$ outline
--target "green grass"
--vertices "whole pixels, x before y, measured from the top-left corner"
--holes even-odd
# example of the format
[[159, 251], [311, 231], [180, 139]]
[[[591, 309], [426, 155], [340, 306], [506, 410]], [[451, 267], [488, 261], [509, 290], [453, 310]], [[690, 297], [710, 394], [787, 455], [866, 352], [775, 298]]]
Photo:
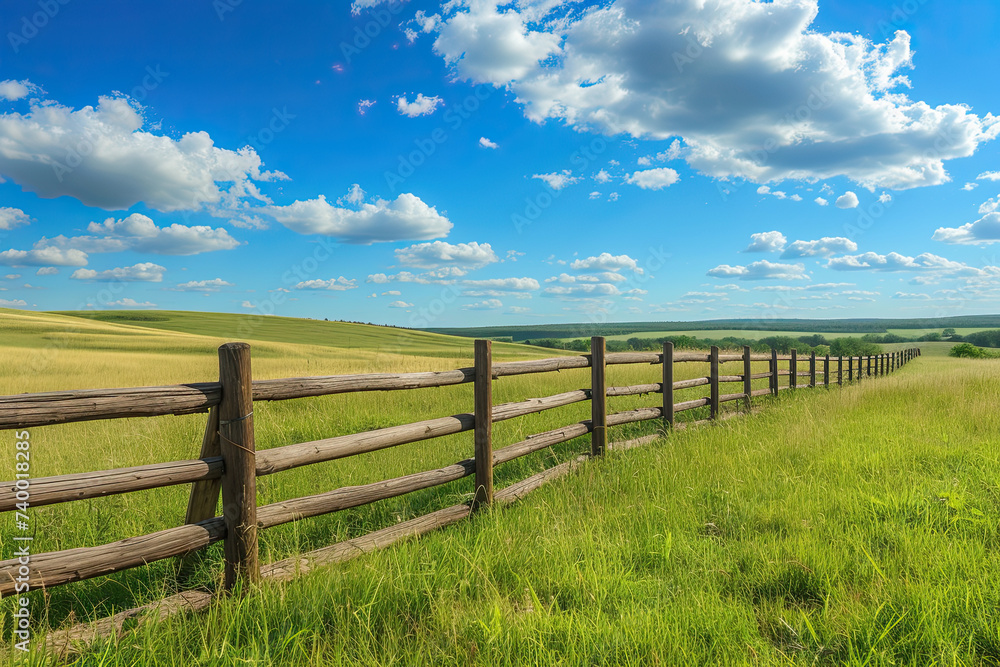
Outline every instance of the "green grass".
[[[92, 646], [78, 665], [427, 665], [938, 664], [987, 665], [1000, 663], [1000, 592], [995, 584], [1000, 558], [1000, 415], [1000, 361], [940, 359], [926, 354], [891, 377], [841, 389], [806, 391], [763, 402], [759, 413], [710, 428], [679, 432], [644, 449], [612, 454], [504, 509], [494, 510], [422, 539], [216, 604], [205, 614], [172, 618]], [[190, 456], [197, 447], [203, 416], [68, 425], [32, 430], [33, 452], [42, 475]], [[468, 386], [434, 390], [332, 397], [257, 406], [259, 447], [468, 410], [472, 403]], [[148, 332], [147, 348], [107, 360], [107, 353], [57, 349], [36, 377], [3, 378], [2, 394], [91, 377], [100, 386], [212, 378], [215, 341], [189, 335]], [[184, 512], [185, 487], [31, 510], [46, 545], [80, 546], [175, 525]], [[218, 578], [218, 545], [191, 582], [179, 581], [169, 563], [34, 594], [33, 612], [54, 628]], [[261, 503], [451, 463], [471, 453], [471, 437], [466, 434], [262, 478]], [[466, 498], [468, 483], [263, 532], [264, 561], [327, 543]], [[449, 368], [469, 358], [372, 357], [371, 351], [259, 342], [260, 371], [271, 377], [357, 364], [369, 369]], [[585, 372], [503, 379], [496, 384], [497, 401], [544, 395], [589, 383]], [[585, 416], [586, 404], [497, 425], [499, 445]], [[497, 470], [499, 487], [584, 449], [580, 441]], [[612, 384], [656, 381], [657, 367], [611, 367]], [[612, 401], [613, 410], [656, 403], [656, 396]], [[4, 371], [16, 369], [21, 350], [0, 350]], [[112, 336], [121, 324], [89, 323], [102, 328], [81, 335]], [[3, 317], [0, 326], [26, 330], [32, 323]], [[702, 364], [679, 365], [682, 377], [705, 372]], [[34, 324], [52, 326], [45, 315]]]
[[[176, 311], [153, 311], [131, 312], [109, 311], [68, 311], [53, 314], [106, 323], [120, 324], [148, 329], [193, 334], [229, 340], [247, 340], [299, 344], [305, 341], [318, 346], [348, 350], [438, 358], [467, 354], [472, 344], [469, 340], [450, 336], [399, 328], [317, 320], [249, 315]], [[499, 353], [524, 354], [525, 347], [502, 344], [496, 344], [501, 346]]]
[[[232, 337], [212, 337], [60, 315], [8, 311], [0, 312], [0, 395], [66, 389], [155, 385], [216, 380], [218, 373], [216, 348]], [[206, 416], [192, 416], [87, 422], [31, 429], [31, 472], [34, 477], [116, 468], [197, 457]], [[255, 405], [256, 447], [262, 449], [472, 411], [471, 385], [415, 391], [353, 394]], [[456, 368], [472, 365], [473, 340], [342, 323], [338, 329], [363, 342], [374, 329], [370, 344], [348, 348], [250, 339], [255, 379], [360, 372], [399, 372]], [[183, 520], [189, 487], [180, 486], [31, 509], [37, 532], [34, 553], [102, 544], [179, 525]], [[221, 552], [214, 547], [192, 573], [180, 573], [172, 560], [56, 589], [33, 597], [33, 614], [55, 628], [76, 619], [98, 618], [190, 587], [216, 585], [221, 568]], [[444, 466], [473, 455], [472, 436], [466, 433], [289, 471], [258, 480], [259, 502], [264, 504]], [[471, 480], [462, 481], [315, 520], [283, 526], [264, 533], [259, 541], [265, 563], [355, 536], [468, 498]], [[521, 400], [589, 386], [589, 370], [579, 370], [498, 380], [494, 393], [496, 402]], [[497, 447], [514, 443], [529, 435], [589, 418], [589, 404], [577, 404], [499, 424], [494, 428]], [[497, 483], [503, 486], [588, 449], [587, 441], [581, 439], [516, 461], [497, 471]], [[655, 381], [660, 371], [654, 366], [612, 367], [610, 381], [621, 385]], [[494, 344], [496, 361], [553, 356], [553, 352], [522, 345]], [[314, 341], [316, 321], [286, 320], [284, 336]], [[656, 396], [617, 398], [611, 404], [618, 410], [657, 404]], [[238, 326], [238, 316], [208, 316], [211, 331], [219, 334], [219, 321]], [[619, 435], [654, 433], [655, 423], [626, 428]], [[0, 523], [0, 543], [10, 544], [13, 524]], [[186, 313], [174, 323], [192, 329], [198, 316]], [[0, 631], [8, 638], [11, 618], [0, 613]], [[681, 373], [705, 373], [689, 363]], [[5, 479], [14, 479], [12, 460]], [[163, 320], [142, 320], [147, 324], [161, 324]]]

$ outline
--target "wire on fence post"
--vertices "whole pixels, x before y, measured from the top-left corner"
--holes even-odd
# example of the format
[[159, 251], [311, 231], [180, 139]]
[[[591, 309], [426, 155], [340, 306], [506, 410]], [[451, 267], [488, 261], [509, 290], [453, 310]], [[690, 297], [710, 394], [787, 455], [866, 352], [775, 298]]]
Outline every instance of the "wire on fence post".
[[605, 355], [606, 349], [605, 338], [596, 336], [591, 338], [591, 364], [592, 378], [591, 387], [592, 427], [591, 450], [592, 456], [600, 456], [604, 454], [607, 444], [606, 420], [607, 416], [606, 404], [607, 392], [605, 372], [606, 368]]
[[663, 345], [662, 368], [662, 394], [663, 416], [665, 428], [669, 429], [673, 427], [675, 418], [674, 407], [674, 393], [673, 386], [674, 378], [673, 356], [674, 346], [671, 341], [665, 341]]
[[219, 413], [219, 428], [220, 450], [225, 468], [222, 478], [223, 515], [226, 528], [224, 546], [225, 564], [224, 587], [229, 591], [240, 582], [257, 582], [260, 576], [257, 534], [256, 471], [252, 392], [252, 379], [250, 346], [245, 343], [226, 343], [218, 349], [222, 391]]
[[474, 414], [475, 488], [472, 504], [473, 511], [493, 502], [493, 458], [492, 435], [492, 361], [491, 340], [475, 340]]

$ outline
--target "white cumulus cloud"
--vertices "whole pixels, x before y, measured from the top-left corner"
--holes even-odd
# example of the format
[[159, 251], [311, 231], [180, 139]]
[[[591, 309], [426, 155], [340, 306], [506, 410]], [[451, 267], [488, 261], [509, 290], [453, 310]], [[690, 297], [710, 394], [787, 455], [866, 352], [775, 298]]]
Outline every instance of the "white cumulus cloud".
[[842, 237], [824, 237], [817, 240], [805, 241], [799, 240], [794, 242], [787, 247], [780, 258], [789, 259], [803, 257], [827, 257], [834, 254], [841, 253], [854, 252], [858, 250], [857, 244], [849, 239]]
[[453, 244], [441, 241], [435, 241], [431, 243], [418, 244], [396, 250], [395, 255], [398, 262], [405, 266], [424, 269], [434, 269], [450, 266], [468, 269], [475, 269], [501, 261], [488, 242], [482, 244], [475, 242]]
[[769, 231], [771, 232], [755, 233], [751, 235], [751, 242], [744, 251], [748, 253], [761, 252], [776, 252], [782, 250], [785, 246], [787, 242], [785, 235], [777, 231]]
[[986, 266], [978, 268], [929, 253], [923, 253], [914, 257], [892, 252], [883, 255], [873, 252], [861, 253], [863, 254], [833, 258], [828, 261], [828, 268], [841, 271], [856, 271], [865, 270], [889, 272], [919, 272], [954, 277], [979, 278], [1000, 278], [1000, 267]]
[[637, 261], [626, 254], [615, 256], [605, 252], [597, 256], [593, 256], [583, 259], [575, 260], [570, 264], [570, 268], [579, 271], [609, 271], [616, 272], [624, 269], [628, 269], [640, 275], [644, 272], [639, 266]]
[[557, 191], [580, 181], [582, 177], [573, 177], [571, 171], [567, 169], [559, 172], [540, 174], [536, 174], [531, 177], [534, 179], [538, 179], [543, 181], [552, 189]]
[[37, 247], [28, 251], [12, 249], [0, 252], [0, 265], [17, 266], [87, 266], [88, 257], [85, 252], [75, 249], [64, 249], [48, 246], [50, 247]]
[[734, 278], [743, 281], [778, 279], [783, 280], [809, 280], [803, 264], [772, 263], [766, 260], [762, 260], [746, 265], [720, 265], [708, 271], [707, 275], [720, 278]]
[[409, 102], [405, 96], [400, 96], [397, 101], [397, 109], [400, 114], [413, 118], [432, 114], [443, 102], [442, 98], [435, 96], [426, 96], [419, 92], [413, 101]]
[[956, 228], [938, 228], [933, 235], [933, 240], [951, 244], [976, 245], [985, 245], [1000, 242], [1000, 212], [994, 211], [988, 213], [974, 222], [966, 224]]
[[851, 191], [849, 191], [837, 198], [835, 204], [838, 208], [845, 209], [851, 209], [856, 208], [859, 204], [859, 200], [856, 194]]
[[107, 305], [111, 307], [128, 308], [155, 308], [157, 304], [150, 302], [138, 302], [133, 299], [128, 297], [125, 297], [119, 300], [110, 302]]
[[21, 210], [16, 208], [6, 207], [0, 207], [0, 230], [7, 231], [11, 230], [19, 226], [30, 224], [30, 217]]
[[359, 286], [356, 279], [349, 279], [342, 276], [328, 280], [316, 279], [300, 282], [294, 285], [293, 289], [302, 290], [344, 291], [358, 288]]
[[91, 269], [78, 269], [71, 275], [72, 279], [78, 280], [112, 282], [162, 282], [166, 268], [150, 262], [146, 262], [127, 267], [115, 268], [99, 272]]
[[498, 299], [487, 299], [483, 301], [461, 306], [462, 309], [467, 310], [495, 310], [503, 307], [503, 303]]
[[657, 168], [653, 169], [635, 171], [632, 175], [626, 178], [626, 182], [637, 186], [643, 189], [659, 190], [670, 186], [679, 180], [679, 175], [674, 169], [668, 168]]
[[233, 287], [233, 284], [220, 278], [198, 281], [191, 281], [179, 284], [173, 288], [176, 291], [209, 292], [216, 292], [227, 287]]
[[206, 205], [230, 204], [247, 196], [261, 198], [253, 182], [285, 178], [283, 173], [262, 171], [262, 160], [252, 148], [245, 147], [236, 151], [218, 148], [206, 132], [190, 132], [177, 139], [145, 130], [144, 118], [125, 98], [100, 96], [97, 106], [74, 109], [52, 102], [33, 102], [26, 113], [10, 112], [0, 114], [0, 175], [43, 198], [72, 197], [89, 206], [111, 210], [127, 209], [140, 202], [160, 211], [197, 210]]
[[682, 137], [690, 165], [713, 177], [741, 177], [761, 183], [791, 179], [813, 180], [844, 176], [868, 188], [902, 189], [947, 182], [946, 161], [970, 155], [1000, 132], [1000, 119], [991, 115], [979, 116], [963, 103], [933, 105], [908, 96], [906, 71], [913, 66], [909, 35], [901, 30], [881, 44], [850, 32], [825, 32], [813, 25], [819, 11], [818, 0], [736, 0], [610, 1], [587, 7], [568, 2], [517, 2], [498, 7], [492, 0], [446, 2], [442, 14], [427, 22], [425, 30], [438, 32], [434, 47], [462, 78], [509, 87], [531, 121], [558, 120], [576, 129], [658, 140]]
[[261, 209], [286, 227], [301, 234], [319, 234], [336, 238], [344, 243], [363, 244], [404, 240], [422, 240], [446, 236], [452, 227], [452, 223], [415, 195], [404, 192], [393, 201], [378, 199], [373, 203], [362, 204], [357, 210], [331, 205], [322, 194], [317, 199], [300, 201], [284, 206], [268, 206]]

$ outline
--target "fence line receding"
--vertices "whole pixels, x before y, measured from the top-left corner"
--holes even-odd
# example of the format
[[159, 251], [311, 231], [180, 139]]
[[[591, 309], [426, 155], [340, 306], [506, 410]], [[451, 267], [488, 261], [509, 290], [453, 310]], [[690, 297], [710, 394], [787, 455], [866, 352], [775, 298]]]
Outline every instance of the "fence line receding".
[[[492, 363], [490, 341], [475, 341], [475, 366], [448, 371], [252, 380], [249, 344], [229, 343], [219, 347], [220, 381], [159, 387], [53, 392], [0, 397], [0, 429], [19, 429], [79, 421], [209, 412], [199, 458], [110, 470], [29, 479], [31, 506], [41, 506], [183, 484], [192, 484], [185, 524], [107, 544], [32, 555], [27, 567], [15, 559], [0, 562], [0, 597], [13, 594], [18, 581], [30, 580], [32, 588], [46, 588], [109, 574], [196, 551], [224, 541], [225, 589], [259, 578], [257, 532], [282, 524], [330, 513], [473, 477], [472, 508], [519, 497], [545, 479], [545, 472], [496, 492], [493, 488], [493, 467], [590, 433], [590, 456], [599, 456], [609, 447], [608, 428], [657, 419], [669, 430], [680, 413], [708, 406], [711, 420], [720, 419], [722, 403], [741, 401], [748, 409], [753, 398], [806, 386], [798, 378], [807, 377], [809, 387], [839, 386], [896, 370], [920, 354], [919, 348], [872, 356], [808, 358], [809, 370], [799, 371], [797, 352], [753, 354], [748, 346], [740, 354], [724, 353], [714, 346], [709, 353], [675, 351], [672, 343], [665, 343], [662, 352], [605, 353], [605, 339], [594, 337], [590, 354], [526, 361]], [[253, 402], [286, 400], [352, 392], [406, 390], [474, 383], [474, 411], [369, 431], [256, 451], [254, 440]], [[256, 478], [294, 468], [473, 430], [471, 457], [444, 467], [261, 506], [257, 505]], [[505, 377], [575, 368], [591, 368], [591, 387], [517, 402], [494, 404], [491, 383]], [[592, 418], [537, 434], [498, 450], [492, 447], [492, 423], [590, 400]], [[629, 364], [662, 365], [659, 382], [619, 387], [607, 386], [606, 366]], [[608, 413], [607, 397], [662, 394], [658, 405]], [[25, 479], [0, 485], [0, 511], [14, 511], [24, 495]], [[674, 381], [676, 363], [708, 363], [708, 376]], [[707, 386], [709, 395], [675, 403], [676, 390]], [[742, 361], [741, 375], [721, 375], [721, 364]], [[752, 373], [751, 362], [767, 363], [767, 372]], [[752, 381], [767, 379], [768, 388], [752, 389]], [[739, 384], [738, 392], [723, 393], [722, 385]], [[223, 514], [214, 515], [221, 492]]]

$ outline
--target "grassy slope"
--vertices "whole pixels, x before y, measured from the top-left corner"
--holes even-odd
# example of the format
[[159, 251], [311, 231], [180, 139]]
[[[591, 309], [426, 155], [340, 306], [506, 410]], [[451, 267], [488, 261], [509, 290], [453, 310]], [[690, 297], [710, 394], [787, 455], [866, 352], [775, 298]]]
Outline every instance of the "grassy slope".
[[996, 664], [1000, 657], [999, 591], [995, 584], [1000, 526], [999, 362], [924, 358], [889, 378], [830, 392], [802, 392], [745, 420], [678, 434], [650, 448], [615, 454], [533, 494], [518, 506], [484, 515], [446, 531], [213, 608], [208, 615], [151, 625], [117, 643], [95, 647], [86, 660], [103, 664], [461, 665], [900, 664]]
[[[0, 315], [0, 395], [64, 389], [154, 385], [211, 380], [217, 378], [217, 345], [234, 338], [215, 325], [213, 337], [57, 315], [5, 310]], [[338, 324], [339, 341], [353, 338], [352, 348], [251, 340], [255, 378], [269, 378], [359, 372], [398, 372], [448, 369], [471, 365], [473, 341], [417, 332]], [[197, 457], [206, 416], [190, 416], [89, 422], [31, 429], [33, 477], [100, 470]], [[465, 386], [415, 391], [344, 395], [255, 405], [256, 446], [261, 449], [471, 411], [472, 387]], [[34, 553], [100, 544], [176, 526], [183, 520], [188, 487], [180, 486], [32, 509], [36, 531]], [[472, 434], [460, 434], [263, 477], [258, 483], [260, 504], [318, 493], [343, 486], [362, 484], [451, 464], [472, 455]], [[72, 618], [94, 618], [193, 586], [214, 584], [219, 574], [221, 551], [211, 548], [203, 565], [183, 582], [172, 562], [165, 562], [33, 595], [33, 614], [55, 627]], [[330, 516], [268, 530], [261, 537], [262, 559], [270, 561], [363, 533], [462, 500], [471, 489], [471, 481], [462, 481]], [[580, 369], [561, 373], [508, 378], [495, 383], [496, 402], [520, 400], [589, 386], [589, 370]], [[589, 404], [579, 404], [495, 425], [497, 447], [589, 417]], [[503, 486], [589, 448], [583, 439], [516, 461], [497, 471], [497, 483]], [[655, 381], [659, 369], [640, 366], [611, 368], [611, 381], [621, 385]], [[495, 343], [496, 360], [552, 356], [554, 351]], [[314, 341], [313, 327], [328, 324], [288, 319], [283, 337]], [[615, 410], [657, 404], [654, 396], [614, 399]], [[206, 316], [206, 320], [236, 330], [241, 316]], [[655, 424], [617, 429], [617, 437], [653, 432]], [[0, 634], [8, 639], [11, 619], [0, 607]], [[0, 544], [8, 545], [14, 524], [1, 522]], [[197, 315], [178, 316], [177, 324], [196, 329]], [[14, 479], [13, 458], [0, 474], [0, 479]], [[705, 372], [689, 363], [682, 373]]]
[[[471, 355], [472, 343], [466, 339], [405, 329], [360, 324], [280, 317], [265, 317], [250, 315], [177, 311], [153, 311], [131, 312], [107, 311], [69, 311], [54, 314], [106, 323], [207, 336], [228, 340], [248, 340], [300, 344], [305, 341], [318, 346], [369, 352], [401, 353], [431, 358], [466, 356]], [[524, 346], [503, 346], [499, 353], [510, 352], [524, 355]]]
[[[150, 626], [119, 644], [99, 646], [82, 660], [87, 664], [524, 664], [553, 662], [643, 664], [781, 661], [781, 652], [802, 663], [841, 662], [866, 653], [885, 625], [906, 611], [896, 631], [873, 645], [888, 656], [957, 654], [972, 665], [998, 653], [1000, 630], [988, 614], [998, 603], [986, 576], [996, 568], [997, 509], [997, 363], [923, 358], [894, 378], [820, 396], [802, 395], [743, 423], [673, 436], [671, 445], [615, 456], [529, 499], [526, 504], [262, 594], [219, 605], [205, 616]], [[0, 315], [0, 394], [73, 387], [122, 386], [213, 379], [216, 346], [232, 336], [214, 338], [7, 310]], [[89, 423], [33, 430], [33, 474], [53, 474], [192, 457], [205, 419], [198, 416]], [[263, 447], [468, 410], [472, 397], [465, 387], [390, 394], [331, 397], [258, 406], [258, 440]], [[93, 544], [176, 525], [183, 513], [187, 488], [179, 487], [32, 510], [40, 536], [35, 551]], [[460, 435], [261, 479], [261, 503], [447, 464], [471, 454], [471, 438]], [[167, 563], [54, 590], [34, 600], [34, 614], [59, 627], [71, 616], [94, 617], [193, 585], [211, 583], [220, 571], [215, 547], [203, 567], [184, 583]], [[360, 371], [440, 369], [469, 364], [472, 342], [457, 344], [452, 357], [425, 357], [374, 350], [254, 341], [255, 375], [268, 377]], [[327, 543], [459, 500], [469, 484], [462, 483], [267, 532], [261, 537], [265, 561]], [[514, 400], [587, 385], [586, 372], [504, 379], [496, 385], [497, 400]], [[585, 404], [496, 425], [500, 444], [588, 416]], [[583, 441], [498, 469], [500, 487], [587, 447]], [[613, 367], [612, 384], [655, 381], [656, 368]], [[497, 345], [499, 358], [552, 353]], [[655, 397], [614, 400], [613, 410], [656, 403]], [[679, 378], [704, 372], [699, 364], [685, 364]], [[902, 396], [903, 387], [920, 388], [917, 401]]]

